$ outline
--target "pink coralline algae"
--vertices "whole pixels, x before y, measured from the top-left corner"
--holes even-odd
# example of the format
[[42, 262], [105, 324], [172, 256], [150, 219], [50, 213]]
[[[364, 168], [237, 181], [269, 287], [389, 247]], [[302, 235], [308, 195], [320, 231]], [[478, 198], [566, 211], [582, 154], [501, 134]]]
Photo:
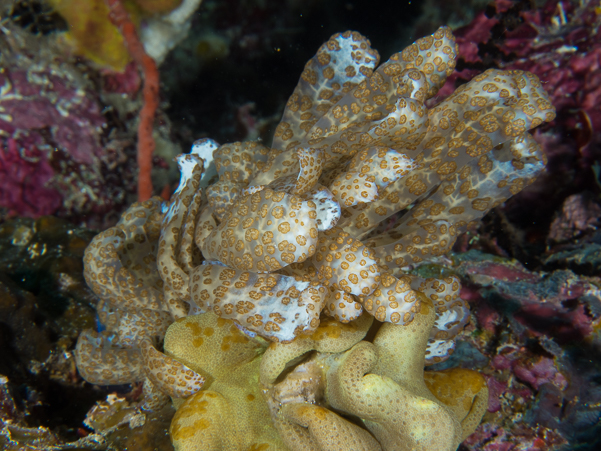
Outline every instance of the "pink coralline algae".
[[498, 0], [488, 9], [478, 14], [472, 23], [456, 32], [462, 60], [455, 77], [461, 79], [483, 65], [525, 70], [535, 73], [545, 80], [545, 87], [558, 111], [570, 109], [580, 109], [590, 116], [591, 125], [601, 125], [601, 116], [596, 107], [601, 99], [601, 76], [598, 71], [601, 64], [601, 44], [597, 32], [601, 22], [598, 6], [595, 2], [560, 1], [549, 0], [543, 8], [530, 11], [513, 2], [506, 0]]
[[131, 62], [125, 68], [123, 73], [116, 72], [106, 69], [102, 70], [103, 80], [103, 87], [106, 92], [133, 95], [137, 93], [141, 85], [141, 77], [137, 70], [135, 63]]
[[517, 427], [512, 429], [500, 427], [490, 424], [486, 424], [475, 433], [467, 439], [464, 445], [468, 450], [489, 451], [516, 451], [520, 450], [535, 451], [547, 451], [551, 449], [560, 449], [559, 447], [567, 444], [567, 441], [555, 432], [546, 428], [540, 426], [533, 429], [522, 427]]
[[462, 286], [461, 297], [469, 301], [475, 321], [460, 335], [454, 356], [437, 371], [449, 365], [481, 369], [487, 379], [489, 394], [488, 410], [483, 423], [462, 445], [468, 450], [489, 451], [546, 450], [597, 449], [601, 394], [598, 388], [600, 331], [601, 327], [601, 280], [597, 277], [585, 277], [568, 270], [531, 271], [515, 260], [495, 257], [472, 250], [466, 253], [454, 254], [452, 273], [461, 276]]
[[9, 210], [9, 214], [19, 214], [25, 216], [49, 215], [57, 210], [61, 203], [61, 194], [50, 185], [54, 172], [43, 153], [37, 146], [40, 142], [39, 136], [30, 136], [18, 141], [13, 138], [0, 137], [1, 144], [0, 155], [0, 205]]
[[514, 367], [514, 373], [518, 378], [534, 387], [537, 391], [544, 383], [550, 383], [556, 386], [561, 390], [565, 389], [567, 387], [568, 383], [563, 374], [556, 369], [553, 359], [542, 357], [535, 362], [527, 364], [519, 364]]
[[[75, 190], [82, 189], [88, 184], [71, 174], [63, 173], [67, 170], [86, 174], [85, 178], [100, 181], [100, 160], [102, 156], [101, 135], [105, 122], [100, 105], [93, 94], [85, 89], [82, 80], [78, 80], [78, 75], [55, 63], [45, 64], [39, 63], [24, 69], [17, 67], [5, 67], [0, 73], [0, 139], [2, 143], [0, 154], [0, 208], [7, 209], [8, 213], [35, 217], [56, 212], [63, 203], [68, 204], [76, 195]], [[73, 177], [72, 186], [65, 183], [68, 176]]]
[[[497, 296], [504, 301], [502, 309], [511, 312], [513, 318], [529, 329], [530, 334], [538, 336], [546, 334], [563, 340], [588, 337], [593, 331], [593, 318], [586, 314], [591, 307], [580, 299], [592, 299], [594, 303], [599, 301], [598, 279], [581, 277], [568, 270], [558, 270], [551, 273], [541, 273], [531, 272], [518, 262], [500, 258], [486, 259], [485, 255], [471, 250], [460, 258], [464, 259], [457, 269], [460, 273], [476, 286], [492, 288]], [[493, 333], [498, 332], [493, 325], [499, 318], [498, 313], [488, 305], [478, 309], [476, 315], [480, 324]], [[461, 294], [463, 298], [478, 302], [478, 294], [473, 292], [473, 285], [464, 286]]]
[[[454, 87], [487, 67], [527, 70], [544, 80], [543, 86], [557, 109], [556, 120], [540, 129], [535, 138], [542, 144], [549, 159], [548, 173], [566, 177], [564, 186], [546, 189], [547, 200], [557, 191], [567, 192], [559, 200], [579, 190], [594, 188], [594, 177], [591, 167], [600, 156], [599, 147], [601, 140], [601, 111], [599, 107], [601, 100], [601, 40], [599, 30], [601, 23], [601, 10], [597, 1], [566, 1], [550, 0], [541, 8], [533, 9], [529, 2], [513, 2], [506, 0], [495, 0], [468, 25], [456, 31], [457, 40], [461, 56], [456, 71], [440, 92], [442, 96], [453, 91]], [[552, 186], [554, 182], [545, 183]]]

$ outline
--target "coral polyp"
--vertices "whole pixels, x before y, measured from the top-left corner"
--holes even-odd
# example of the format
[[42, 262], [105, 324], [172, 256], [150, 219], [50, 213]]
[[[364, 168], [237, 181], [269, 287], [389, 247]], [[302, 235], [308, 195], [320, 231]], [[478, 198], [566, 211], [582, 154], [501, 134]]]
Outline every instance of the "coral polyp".
[[456, 44], [450, 29], [443, 27], [377, 66], [380, 58], [367, 39], [354, 31], [333, 35], [307, 64], [285, 110], [270, 149], [257, 141], [220, 145], [209, 139], [196, 142], [190, 154], [178, 156], [181, 184], [168, 203], [156, 198], [131, 206], [117, 226], [96, 236], [85, 253], [85, 277], [100, 300], [98, 309], [104, 332], [84, 331], [76, 347], [79, 372], [90, 382], [110, 384], [144, 380], [145, 408], [154, 410], [171, 399], [178, 409], [170, 428], [176, 450], [373, 450], [454, 450], [478, 425], [489, 402], [485, 378], [471, 370], [424, 371], [424, 365], [445, 361], [454, 350], [454, 338], [469, 321], [469, 305], [459, 297], [458, 277], [423, 278], [414, 269], [447, 253], [462, 230], [529, 184], [544, 169], [544, 156], [528, 130], [554, 118], [554, 109], [536, 76], [524, 71], [489, 70], [457, 89], [453, 94], [434, 106], [429, 103], [455, 68]]

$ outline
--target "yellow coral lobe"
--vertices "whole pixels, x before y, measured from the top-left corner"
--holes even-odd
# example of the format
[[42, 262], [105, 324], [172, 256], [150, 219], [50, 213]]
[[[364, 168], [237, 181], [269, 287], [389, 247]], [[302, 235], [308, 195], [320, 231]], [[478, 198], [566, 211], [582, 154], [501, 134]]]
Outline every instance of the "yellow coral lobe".
[[[193, 346], [195, 347], [199, 347], [204, 343], [204, 339], [199, 336], [203, 333], [203, 329], [196, 323], [191, 323], [189, 322], [185, 324], [185, 327], [190, 329], [194, 337], [192, 341]], [[210, 335], [206, 333], [206, 329], [204, 334], [209, 336]]]
[[172, 440], [183, 440], [188, 439], [194, 436], [195, 430], [193, 426], [181, 426], [175, 425], [177, 426], [172, 427], [171, 431]]
[[249, 342], [248, 337], [243, 334], [233, 325], [230, 330], [231, 335], [224, 336], [222, 341], [221, 348], [223, 351], [227, 351], [231, 348], [232, 344], [245, 344]]
[[111, 22], [109, 18], [109, 10], [104, 0], [49, 0], [50, 4], [68, 23], [69, 29], [65, 36], [67, 41], [71, 42], [75, 48], [76, 53], [85, 57], [102, 66], [109, 67], [118, 71], [122, 72], [131, 58], [124, 44], [123, 37], [117, 28]]
[[202, 328], [196, 323], [191, 323], [189, 322], [184, 325], [191, 330], [194, 335], [200, 335], [202, 332]]
[[195, 430], [199, 430], [206, 429], [211, 425], [210, 421], [209, 421], [205, 419], [202, 419], [195, 421], [193, 427]]
[[196, 431], [206, 429], [211, 425], [210, 421], [204, 418], [198, 418], [207, 412], [208, 401], [202, 399], [205, 393], [201, 392], [197, 395], [192, 397], [179, 408], [174, 416], [170, 432], [172, 436], [173, 440], [186, 440], [191, 438], [195, 435]]
[[327, 414], [328, 414], [328, 410], [322, 407], [318, 407], [313, 409], [313, 413], [317, 419], [322, 420], [326, 420]]
[[221, 346], [221, 350], [225, 352], [229, 351], [231, 347], [231, 346], [228, 342], [230, 337], [228, 336], [223, 338], [225, 339], [224, 340]]
[[332, 318], [323, 318], [320, 323], [320, 326], [309, 336], [311, 340], [319, 341], [327, 338], [334, 339], [340, 338], [341, 334], [345, 331], [352, 332], [358, 329], [354, 323], [341, 323]]
[[420, 313], [425, 316], [429, 315], [430, 308], [433, 307], [432, 301], [426, 296], [419, 292], [417, 294], [419, 300], [416, 304], [418, 305], [418, 313]]
[[428, 388], [434, 395], [438, 399], [446, 405], [451, 406], [461, 406], [467, 413], [470, 409], [472, 404], [473, 396], [479, 392], [486, 386], [486, 382], [480, 373], [470, 370], [459, 368], [455, 368], [436, 372], [425, 372], [424, 376], [424, 380]]
[[264, 451], [269, 449], [270, 445], [265, 443], [260, 443], [262, 444], [252, 444], [250, 448], [249, 447], [249, 451]]
[[231, 339], [233, 343], [248, 343], [249, 340], [247, 336], [242, 333], [236, 326], [232, 325], [230, 329], [231, 334], [230, 339]]

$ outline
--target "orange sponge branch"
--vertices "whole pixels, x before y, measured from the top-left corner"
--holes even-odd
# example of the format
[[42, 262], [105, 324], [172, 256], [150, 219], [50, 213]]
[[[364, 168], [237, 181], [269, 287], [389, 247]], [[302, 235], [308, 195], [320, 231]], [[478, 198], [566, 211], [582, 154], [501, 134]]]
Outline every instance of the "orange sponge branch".
[[159, 75], [155, 61], [147, 55], [136, 31], [135, 27], [123, 5], [121, 0], [106, 0], [110, 11], [109, 16], [111, 21], [118, 27], [122, 34], [129, 52], [144, 77], [143, 90], [143, 104], [140, 114], [138, 130], [137, 161], [139, 169], [138, 182], [138, 201], [144, 201], [150, 198], [153, 193], [151, 175], [153, 154], [155, 147], [153, 136], [153, 123], [159, 100]]

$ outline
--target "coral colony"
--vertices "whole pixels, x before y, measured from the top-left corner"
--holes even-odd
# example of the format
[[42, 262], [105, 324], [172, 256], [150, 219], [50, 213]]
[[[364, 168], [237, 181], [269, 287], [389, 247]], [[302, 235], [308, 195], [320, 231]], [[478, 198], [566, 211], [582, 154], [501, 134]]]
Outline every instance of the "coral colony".
[[555, 111], [537, 77], [525, 71], [489, 70], [469, 81], [436, 106], [427, 104], [455, 68], [456, 44], [450, 29], [443, 27], [377, 66], [380, 58], [367, 39], [355, 32], [333, 35], [306, 65], [269, 148], [256, 141], [219, 145], [210, 139], [196, 142], [190, 154], [178, 156], [181, 184], [168, 203], [156, 198], [130, 206], [117, 225], [96, 236], [85, 252], [85, 278], [100, 299], [97, 310], [105, 331], [84, 330], [77, 343], [77, 366], [84, 379], [95, 384], [144, 383], [144, 409], [157, 409], [171, 400], [178, 409], [171, 424], [171, 437], [176, 450], [234, 449], [239, 450], [453, 450], [476, 429], [489, 403], [485, 378], [471, 370], [424, 371], [424, 365], [444, 361], [454, 350], [454, 337], [469, 322], [469, 307], [459, 296], [458, 277], [423, 278], [413, 274], [415, 268], [446, 253], [467, 226], [532, 182], [544, 167], [544, 156], [528, 130], [554, 118]]

